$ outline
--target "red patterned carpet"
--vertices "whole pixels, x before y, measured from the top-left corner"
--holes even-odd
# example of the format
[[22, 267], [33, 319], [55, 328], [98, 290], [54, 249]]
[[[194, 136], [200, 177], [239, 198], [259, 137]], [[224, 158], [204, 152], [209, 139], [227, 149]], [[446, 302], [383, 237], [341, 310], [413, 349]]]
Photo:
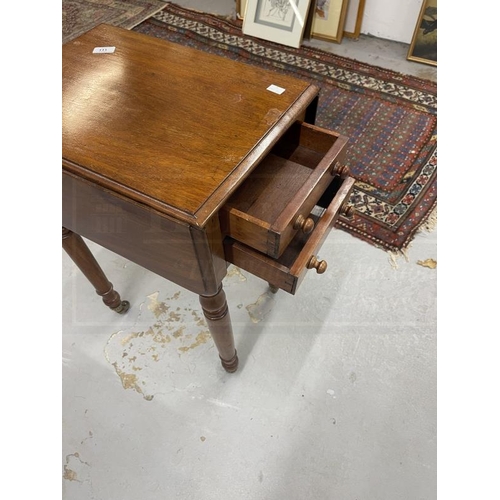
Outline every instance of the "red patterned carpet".
[[168, 4], [165, 8], [137, 26], [133, 30], [223, 56], [296, 76], [313, 82], [321, 88], [316, 125], [340, 132], [348, 136], [350, 141], [346, 164], [357, 181], [350, 200], [357, 210], [353, 220], [340, 219], [336, 226], [385, 250], [399, 251], [407, 247], [420, 227], [433, 215], [437, 202], [437, 85], [432, 82], [404, 75], [310, 48], [295, 49], [242, 35], [239, 21], [233, 21]]
[[73, 39], [101, 23], [105, 23], [130, 29], [146, 19], [165, 6], [167, 2], [156, 0], [62, 0], [62, 40], [63, 44]]

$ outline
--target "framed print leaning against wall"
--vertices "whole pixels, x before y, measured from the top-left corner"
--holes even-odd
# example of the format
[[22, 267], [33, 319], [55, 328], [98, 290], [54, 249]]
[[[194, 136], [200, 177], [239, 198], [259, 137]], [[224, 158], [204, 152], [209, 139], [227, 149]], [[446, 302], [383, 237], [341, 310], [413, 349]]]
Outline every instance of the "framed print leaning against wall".
[[346, 37], [353, 38], [357, 39], [361, 32], [361, 28], [362, 20], [364, 12], [365, 0], [349, 0], [345, 22], [343, 35]]
[[309, 7], [311, 0], [246, 0], [246, 8], [243, 20], [242, 30], [244, 34], [294, 47], [299, 48], [302, 40], [307, 18]]
[[316, 0], [315, 10], [313, 18], [311, 37], [318, 39], [340, 43], [342, 40], [348, 4], [348, 0]]
[[423, 0], [423, 2], [414, 32], [407, 58], [409, 60], [437, 66], [437, 0]]
[[238, 19], [243, 19], [245, 14], [247, 0], [236, 0], [236, 14]]

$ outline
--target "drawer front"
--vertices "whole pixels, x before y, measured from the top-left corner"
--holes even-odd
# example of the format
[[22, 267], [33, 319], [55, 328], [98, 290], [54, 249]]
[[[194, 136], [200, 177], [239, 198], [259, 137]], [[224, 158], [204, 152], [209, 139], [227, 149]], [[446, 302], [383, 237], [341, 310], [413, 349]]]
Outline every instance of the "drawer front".
[[267, 281], [271, 284], [290, 293], [295, 294], [308, 269], [315, 269], [319, 273], [325, 272], [327, 266], [326, 262], [317, 260], [317, 253], [341, 212], [348, 212], [345, 203], [355, 181], [352, 177], [348, 177], [342, 180], [340, 178], [334, 179], [329, 187], [329, 204], [315, 222], [315, 229], [308, 235], [297, 233], [279, 259], [274, 259], [228, 236], [224, 241], [225, 258], [229, 262]]
[[346, 176], [346, 169], [341, 167], [348, 139], [340, 134], [305, 123], [296, 122], [284, 135], [268, 155], [255, 169], [220, 211], [221, 230], [225, 235], [273, 258], [279, 258], [284, 252], [297, 233], [309, 234], [314, 228], [314, 220], [309, 214], [335, 176]]

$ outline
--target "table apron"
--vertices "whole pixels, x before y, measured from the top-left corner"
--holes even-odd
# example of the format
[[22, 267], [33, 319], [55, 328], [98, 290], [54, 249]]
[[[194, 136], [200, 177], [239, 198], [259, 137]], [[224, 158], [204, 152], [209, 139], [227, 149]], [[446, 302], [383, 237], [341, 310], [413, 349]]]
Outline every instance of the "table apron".
[[214, 217], [205, 228], [200, 229], [164, 216], [144, 206], [76, 176], [63, 172], [62, 187], [62, 226], [177, 284], [200, 295], [216, 295], [226, 271], [227, 267], [223, 254], [218, 217]]

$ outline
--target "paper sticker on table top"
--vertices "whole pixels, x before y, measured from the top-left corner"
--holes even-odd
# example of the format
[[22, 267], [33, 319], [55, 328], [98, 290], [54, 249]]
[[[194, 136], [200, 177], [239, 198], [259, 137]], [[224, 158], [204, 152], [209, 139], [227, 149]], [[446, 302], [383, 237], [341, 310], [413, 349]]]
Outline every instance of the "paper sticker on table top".
[[281, 95], [285, 90], [285, 89], [273, 84], [266, 89], [277, 94]]
[[93, 49], [93, 53], [112, 53], [114, 52], [116, 47], [112, 46], [108, 47], [96, 47]]

